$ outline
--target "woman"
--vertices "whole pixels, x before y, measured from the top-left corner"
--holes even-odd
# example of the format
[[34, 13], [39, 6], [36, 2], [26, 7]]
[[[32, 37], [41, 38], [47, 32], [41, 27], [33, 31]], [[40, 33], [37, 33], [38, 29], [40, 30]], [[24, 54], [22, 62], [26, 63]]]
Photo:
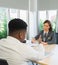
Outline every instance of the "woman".
[[37, 40], [40, 42], [38, 43], [47, 44], [55, 44], [56, 42], [55, 34], [53, 30], [52, 32], [52, 27], [50, 21], [49, 20], [45, 20], [43, 24], [44, 26], [43, 25], [43, 30], [36, 36], [34, 36], [36, 37], [32, 39], [32, 42], [35, 42]]

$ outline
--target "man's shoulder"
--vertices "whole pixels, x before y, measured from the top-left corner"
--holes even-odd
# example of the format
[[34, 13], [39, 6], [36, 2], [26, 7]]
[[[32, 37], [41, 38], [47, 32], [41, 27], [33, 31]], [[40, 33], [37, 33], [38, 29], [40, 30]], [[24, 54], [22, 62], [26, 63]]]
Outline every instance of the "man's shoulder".
[[6, 39], [4, 38], [0, 40], [0, 45], [2, 45], [6, 43]]

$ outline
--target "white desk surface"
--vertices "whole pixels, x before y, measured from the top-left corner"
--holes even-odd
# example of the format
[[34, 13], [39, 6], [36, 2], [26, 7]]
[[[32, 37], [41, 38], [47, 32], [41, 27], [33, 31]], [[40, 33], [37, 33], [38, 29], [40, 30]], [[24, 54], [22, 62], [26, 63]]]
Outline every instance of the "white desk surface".
[[58, 45], [56, 44], [52, 44], [50, 45], [45, 45], [44, 48], [45, 46], [45, 51], [48, 52], [52, 53], [53, 54], [40, 61], [38, 63], [42, 65], [58, 65]]
[[46, 50], [47, 51], [52, 53], [52, 55], [47, 57], [48, 58], [42, 59], [44, 60], [39, 61], [39, 63], [43, 63], [41, 65], [47, 64], [45, 65], [58, 65], [58, 45], [54, 45], [56, 44], [52, 45], [49, 45], [45, 46]]

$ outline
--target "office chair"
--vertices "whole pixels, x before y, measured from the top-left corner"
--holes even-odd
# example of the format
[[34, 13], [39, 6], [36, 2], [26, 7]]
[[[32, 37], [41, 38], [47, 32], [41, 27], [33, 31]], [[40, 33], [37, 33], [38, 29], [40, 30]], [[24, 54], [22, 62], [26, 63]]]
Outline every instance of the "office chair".
[[0, 65], [8, 65], [7, 61], [3, 59], [0, 59]]
[[58, 33], [56, 33], [56, 44], [58, 44]]

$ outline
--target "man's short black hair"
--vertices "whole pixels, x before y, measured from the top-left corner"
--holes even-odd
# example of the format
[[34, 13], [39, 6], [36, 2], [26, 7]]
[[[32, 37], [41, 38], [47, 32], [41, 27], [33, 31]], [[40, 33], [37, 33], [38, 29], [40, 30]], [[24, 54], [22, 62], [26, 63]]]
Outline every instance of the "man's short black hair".
[[26, 30], [27, 28], [27, 24], [22, 20], [18, 18], [14, 18], [16, 19], [12, 19], [11, 22], [10, 20], [8, 25], [9, 29], [9, 33], [16, 32], [14, 31], [20, 30], [24, 30], [22, 29]]

